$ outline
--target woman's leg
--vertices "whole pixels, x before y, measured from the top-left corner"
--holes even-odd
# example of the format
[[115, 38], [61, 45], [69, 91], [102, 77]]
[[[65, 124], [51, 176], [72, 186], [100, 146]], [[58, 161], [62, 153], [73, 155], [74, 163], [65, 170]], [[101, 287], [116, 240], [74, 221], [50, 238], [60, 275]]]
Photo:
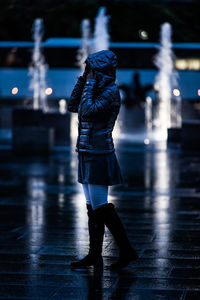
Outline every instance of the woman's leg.
[[88, 184], [89, 197], [90, 199], [94, 217], [97, 223], [104, 223], [108, 228], [112, 234], [119, 248], [120, 252], [120, 256], [117, 262], [110, 267], [115, 268], [119, 268], [127, 266], [129, 262], [137, 259], [138, 255], [136, 251], [132, 248], [127, 236], [125, 229], [112, 203], [108, 203], [107, 199], [108, 193], [108, 186]]
[[112, 234], [118, 246], [120, 251], [120, 255], [118, 260], [117, 263], [111, 265], [111, 268], [115, 269], [116, 268], [120, 268], [125, 267], [132, 261], [137, 260], [138, 256], [137, 252], [132, 248], [127, 236], [125, 229], [121, 221], [119, 216], [116, 211], [113, 204], [112, 203], [108, 203], [108, 204], [101, 205], [101, 206], [94, 210], [94, 215], [96, 219], [97, 220], [101, 220], [107, 226], [109, 230]]
[[89, 242], [89, 251], [87, 256], [80, 260], [72, 263], [71, 266], [74, 269], [78, 269], [87, 268], [88, 266], [92, 266], [92, 265], [96, 267], [101, 268], [103, 267], [103, 260], [101, 255], [102, 251], [103, 240], [104, 232], [104, 224], [101, 220], [97, 220], [94, 216], [88, 187], [88, 184], [83, 184], [83, 189], [86, 200], [86, 203], [88, 218]]
[[89, 193], [88, 184], [82, 184], [83, 189], [86, 201], [87, 206], [88, 205], [91, 205], [91, 202]]
[[93, 211], [94, 210], [105, 204], [109, 203], [108, 202], [107, 197], [108, 199], [108, 186], [103, 185], [89, 184], [88, 183], [88, 188], [90, 201], [92, 206]]

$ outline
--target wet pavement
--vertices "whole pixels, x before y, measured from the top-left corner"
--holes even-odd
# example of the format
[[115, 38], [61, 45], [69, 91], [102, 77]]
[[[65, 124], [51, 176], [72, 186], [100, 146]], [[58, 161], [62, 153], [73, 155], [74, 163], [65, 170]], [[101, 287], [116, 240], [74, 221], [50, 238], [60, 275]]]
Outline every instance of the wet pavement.
[[104, 259], [104, 269], [102, 273], [95, 272], [92, 268], [86, 271], [80, 272], [72, 271], [69, 266], [72, 261], [87, 254], [88, 246], [87, 217], [83, 193], [81, 187], [76, 181], [77, 156], [73, 149], [68, 148], [63, 151], [58, 151], [48, 157], [18, 157], [13, 155], [11, 151], [0, 151], [0, 299], [138, 299], [146, 300], [153, 299], [200, 299], [200, 152], [184, 152], [177, 148], [165, 149], [164, 145], [145, 145], [127, 143], [123, 140], [117, 143], [117, 156], [121, 166], [125, 181], [123, 185], [110, 188], [109, 201], [115, 205], [126, 229], [132, 245], [138, 251], [139, 259], [124, 269], [118, 272], [109, 270], [108, 266], [117, 259], [118, 251], [110, 233], [106, 230], [103, 253]]

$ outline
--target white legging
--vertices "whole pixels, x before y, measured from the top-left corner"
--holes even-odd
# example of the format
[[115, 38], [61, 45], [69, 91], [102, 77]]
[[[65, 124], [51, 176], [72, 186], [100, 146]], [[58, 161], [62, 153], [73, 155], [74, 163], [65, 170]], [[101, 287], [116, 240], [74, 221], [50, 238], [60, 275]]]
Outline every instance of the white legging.
[[91, 205], [93, 210], [103, 205], [104, 204], [108, 203], [107, 197], [108, 195], [108, 186], [103, 185], [87, 184], [82, 184], [84, 193], [86, 200], [86, 204], [87, 204]]

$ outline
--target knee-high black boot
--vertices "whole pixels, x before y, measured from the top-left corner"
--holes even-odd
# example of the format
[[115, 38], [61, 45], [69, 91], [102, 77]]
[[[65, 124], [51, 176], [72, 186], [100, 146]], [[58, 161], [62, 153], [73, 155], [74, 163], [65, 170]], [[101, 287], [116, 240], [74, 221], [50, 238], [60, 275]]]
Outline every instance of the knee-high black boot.
[[87, 256], [80, 260], [75, 262], [71, 263], [71, 268], [76, 269], [86, 268], [90, 266], [98, 267], [103, 268], [102, 249], [104, 233], [104, 224], [101, 219], [96, 219], [92, 209], [91, 205], [87, 205], [88, 222], [89, 238], [89, 252]]
[[108, 204], [103, 205], [95, 210], [94, 213], [96, 216], [96, 218], [103, 220], [104, 224], [106, 225], [113, 236], [118, 246], [120, 251], [120, 255], [118, 260], [117, 263], [111, 265], [112, 269], [125, 267], [132, 261], [137, 260], [138, 256], [137, 252], [132, 248], [130, 243], [127, 237], [126, 232], [122, 223], [115, 209], [113, 204], [110, 203]]

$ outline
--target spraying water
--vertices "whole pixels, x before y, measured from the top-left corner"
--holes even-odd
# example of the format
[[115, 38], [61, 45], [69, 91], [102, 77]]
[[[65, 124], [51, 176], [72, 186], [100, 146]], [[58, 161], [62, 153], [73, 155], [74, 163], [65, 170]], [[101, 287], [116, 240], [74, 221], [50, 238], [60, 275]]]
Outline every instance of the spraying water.
[[152, 98], [148, 96], [147, 98], [146, 96], [145, 109], [145, 123], [147, 135], [147, 136], [150, 140], [152, 136]]
[[[154, 63], [159, 69], [158, 75], [156, 76], [155, 87], [158, 93], [158, 105], [153, 124], [155, 126], [155, 130], [159, 137], [157, 138], [167, 140], [167, 129], [171, 127], [171, 105], [172, 93], [173, 89], [177, 83], [177, 75], [173, 67], [173, 63], [174, 55], [172, 49], [172, 44], [171, 39], [172, 31], [171, 26], [168, 22], [161, 25], [161, 34], [159, 51], [155, 58]], [[178, 120], [181, 112], [179, 113]]]
[[82, 38], [81, 45], [80, 49], [78, 50], [77, 57], [77, 65], [81, 68], [82, 72], [84, 68], [84, 63], [86, 59], [92, 51], [91, 50], [92, 46], [91, 45], [91, 27], [90, 22], [88, 19], [84, 19], [81, 23], [81, 34]]
[[106, 14], [106, 8], [104, 7], [100, 7], [96, 18], [95, 20], [94, 37], [94, 41], [93, 52], [102, 51], [100, 50], [105, 50], [109, 49], [109, 43], [110, 37], [108, 31], [108, 24], [109, 18]]
[[35, 110], [42, 109], [43, 111], [47, 111], [46, 94], [45, 95], [46, 85], [46, 77], [47, 65], [45, 61], [44, 57], [41, 51], [41, 44], [44, 33], [44, 28], [42, 19], [36, 19], [34, 22], [33, 27], [33, 31], [34, 47], [32, 57], [32, 61], [29, 70], [29, 74], [31, 77], [29, 89], [33, 91], [33, 109]]
[[[173, 90], [173, 94], [174, 96], [172, 100], [171, 111], [171, 127], [176, 128], [181, 128], [182, 124], [182, 105], [181, 96], [180, 92], [178, 88], [177, 88]], [[177, 86], [177, 82], [176, 80], [176, 84]]]

